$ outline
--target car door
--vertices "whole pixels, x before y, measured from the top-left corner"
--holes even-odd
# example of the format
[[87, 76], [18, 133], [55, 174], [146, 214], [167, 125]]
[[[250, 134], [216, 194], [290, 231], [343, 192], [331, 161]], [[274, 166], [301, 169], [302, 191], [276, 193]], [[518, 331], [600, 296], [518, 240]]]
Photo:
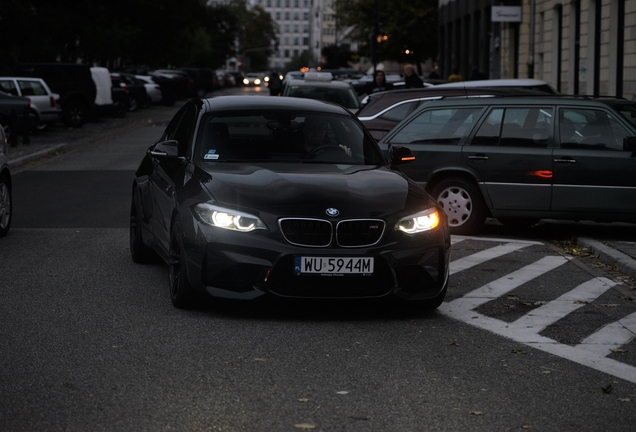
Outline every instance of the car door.
[[[179, 176], [183, 173], [185, 166], [182, 160], [171, 158], [153, 157], [153, 170], [150, 180], [152, 193], [153, 209], [151, 224], [157, 243], [166, 253], [169, 249], [169, 240], [172, 218], [176, 200], [175, 195]], [[186, 156], [188, 147], [194, 131], [196, 121], [197, 111], [194, 105], [186, 105], [172, 120], [162, 137], [161, 141], [176, 140], [179, 144], [179, 156]]]
[[404, 123], [399, 125], [399, 129], [385, 141], [381, 142], [380, 147], [387, 154], [389, 146], [404, 146], [409, 148], [415, 156], [415, 161], [400, 168], [404, 173], [423, 186], [427, 184], [434, 174], [439, 171], [463, 169], [460, 145], [471, 130], [484, 110], [484, 106], [471, 106], [445, 107], [430, 107], [417, 112]]
[[552, 205], [553, 211], [596, 212], [609, 214], [623, 212], [636, 213], [636, 156], [630, 151], [623, 151], [623, 139], [636, 133], [613, 112], [600, 108], [574, 107], [560, 107], [559, 112], [559, 147], [554, 152], [554, 183]]
[[550, 210], [552, 174], [552, 136], [554, 108], [549, 106], [503, 106], [491, 108], [484, 120], [471, 138], [470, 142], [464, 146], [462, 152], [464, 163], [475, 171], [488, 194], [493, 210], [545, 211]]

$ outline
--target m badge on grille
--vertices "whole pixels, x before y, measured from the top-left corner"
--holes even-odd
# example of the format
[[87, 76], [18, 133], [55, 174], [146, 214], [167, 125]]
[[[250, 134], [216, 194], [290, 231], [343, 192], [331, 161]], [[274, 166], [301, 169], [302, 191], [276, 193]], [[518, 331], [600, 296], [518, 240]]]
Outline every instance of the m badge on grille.
[[338, 210], [334, 208], [328, 208], [327, 210], [326, 208], [326, 213], [328, 216], [335, 217], [339, 215], [339, 210]]

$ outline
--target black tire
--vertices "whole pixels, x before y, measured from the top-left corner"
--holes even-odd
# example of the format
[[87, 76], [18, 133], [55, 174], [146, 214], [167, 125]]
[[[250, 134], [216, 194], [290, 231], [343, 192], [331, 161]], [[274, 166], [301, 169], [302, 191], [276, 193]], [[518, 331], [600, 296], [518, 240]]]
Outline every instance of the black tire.
[[195, 298], [195, 293], [188, 279], [185, 261], [185, 249], [183, 244], [181, 230], [177, 222], [173, 227], [171, 235], [169, 257], [169, 290], [172, 303], [176, 308], [183, 309], [188, 309], [193, 307]]
[[142, 233], [142, 224], [137, 207], [136, 193], [134, 193], [132, 199], [130, 219], [130, 250], [132, 258], [135, 263], [143, 264], [155, 262], [157, 258], [155, 251], [143, 242]]
[[528, 228], [534, 225], [540, 221], [536, 218], [498, 218], [498, 221], [507, 227], [519, 229]]
[[441, 181], [432, 188], [431, 195], [442, 207], [448, 219], [449, 226], [451, 234], [456, 234], [463, 235], [477, 232], [481, 228], [485, 221], [487, 214], [487, 209], [480, 191], [475, 184], [461, 177], [450, 177]]
[[116, 118], [124, 118], [126, 115], [128, 111], [128, 104], [121, 101], [114, 101], [112, 109], [112, 115]]
[[7, 235], [9, 231], [12, 219], [12, 200], [10, 184], [7, 178], [1, 175], [0, 180], [0, 237], [3, 237]]
[[63, 109], [63, 122], [69, 127], [75, 128], [79, 128], [83, 126], [86, 122], [89, 114], [89, 110], [87, 105], [83, 102], [78, 100], [73, 100], [64, 104]]

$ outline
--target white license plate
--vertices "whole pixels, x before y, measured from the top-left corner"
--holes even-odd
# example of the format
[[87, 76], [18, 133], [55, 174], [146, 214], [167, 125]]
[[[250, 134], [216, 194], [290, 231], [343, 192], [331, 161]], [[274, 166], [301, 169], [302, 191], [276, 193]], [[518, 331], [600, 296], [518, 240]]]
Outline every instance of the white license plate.
[[372, 276], [374, 269], [374, 261], [373, 257], [318, 257], [296, 256], [294, 266], [294, 275], [309, 274], [316, 274], [326, 276], [356, 275], [367, 276]]

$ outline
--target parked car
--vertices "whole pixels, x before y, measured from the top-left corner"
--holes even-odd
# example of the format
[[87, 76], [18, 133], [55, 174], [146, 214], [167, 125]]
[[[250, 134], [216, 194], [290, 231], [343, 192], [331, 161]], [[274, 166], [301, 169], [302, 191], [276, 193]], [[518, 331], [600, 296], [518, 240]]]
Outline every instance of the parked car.
[[[180, 308], [192, 306], [197, 294], [247, 300], [265, 295], [301, 298], [385, 298], [394, 296], [414, 302], [424, 309], [441, 305], [448, 287], [450, 237], [444, 215], [429, 195], [394, 167], [412, 160], [409, 151], [395, 151], [389, 163], [363, 126], [345, 108], [315, 100], [262, 96], [224, 96], [187, 102], [176, 114], [157, 143], [150, 146], [133, 180], [130, 225], [130, 250], [134, 262], [148, 262], [158, 254], [169, 266], [171, 301]], [[308, 150], [304, 145], [311, 133], [320, 133], [323, 144]]]
[[214, 91], [217, 87], [217, 81], [216, 74], [211, 68], [182, 68], [179, 70], [186, 71], [192, 80], [189, 90], [188, 96], [202, 98], [208, 93]]
[[225, 70], [224, 72], [232, 77], [234, 81], [233, 80], [234, 84], [232, 85], [236, 86], [243, 85], [243, 79], [245, 78], [245, 74], [241, 71], [233, 70]]
[[547, 96], [449, 99], [429, 102], [405, 119], [380, 141], [379, 146], [388, 153], [407, 146], [416, 157], [415, 163], [404, 167], [403, 172], [428, 190], [444, 209], [453, 233], [466, 234], [478, 231], [487, 216], [491, 216], [508, 225], [529, 226], [543, 218], [636, 223], [636, 126], [604, 100], [581, 97]]
[[495, 87], [499, 88], [504, 87], [512, 89], [516, 89], [535, 90], [550, 94], [555, 94], [559, 93], [544, 81], [536, 79], [492, 79], [488, 80], [461, 81], [439, 84], [435, 87], [444, 88], [456, 88], [460, 89], [481, 88], [491, 88]]
[[144, 85], [148, 96], [152, 104], [157, 104], [161, 103], [162, 99], [162, 94], [160, 85], [156, 83], [152, 77], [147, 75], [132, 75], [136, 78], [141, 81]]
[[334, 80], [330, 73], [314, 72], [306, 72], [302, 80], [291, 79], [287, 82], [282, 91], [281, 96], [313, 99], [336, 103], [346, 108], [353, 113], [357, 112], [360, 108], [360, 104], [355, 92], [351, 85], [342, 81]]
[[146, 90], [144, 83], [133, 76], [133, 75], [125, 73], [111, 73], [111, 81], [114, 87], [120, 87], [127, 90], [128, 98], [127, 105], [128, 103], [128, 111], [135, 111], [142, 107], [148, 107], [151, 102]]
[[31, 107], [31, 101], [27, 98], [10, 95], [0, 91], [0, 126], [2, 126], [3, 133], [7, 141], [12, 145], [17, 145], [18, 136], [27, 136], [35, 126], [35, 116], [32, 112]]
[[30, 107], [35, 116], [36, 128], [43, 129], [61, 120], [62, 116], [62, 112], [59, 95], [51, 91], [43, 79], [39, 78], [21, 77], [0, 77], [0, 91], [16, 96], [28, 98], [31, 102]]
[[96, 95], [97, 90], [91, 74], [90, 66], [83, 64], [59, 63], [29, 63], [18, 65], [16, 76], [24, 76], [42, 78], [46, 83], [52, 92], [59, 94], [63, 121], [67, 126], [77, 128], [82, 126], [87, 120], [90, 114], [94, 112]]
[[121, 118], [125, 116], [128, 110], [129, 97], [127, 89], [113, 86], [109, 69], [102, 67], [91, 67], [90, 71], [97, 90], [94, 103], [96, 107], [96, 110], [99, 115], [117, 117]]
[[538, 91], [504, 87], [498, 88], [465, 88], [433, 86], [425, 88], [407, 89], [376, 93], [366, 96], [361, 102], [362, 106], [357, 113], [359, 119], [371, 133], [376, 140], [380, 140], [392, 129], [420, 106], [433, 100], [451, 97], [488, 97], [514, 94], [529, 95], [544, 95], [545, 93]]
[[171, 106], [175, 104], [177, 100], [181, 100], [186, 98], [190, 91], [190, 87], [193, 81], [188, 74], [184, 71], [173, 69], [162, 69], [149, 72], [149, 74], [153, 79], [153, 80], [160, 85], [162, 93], [162, 103], [167, 106]]
[[10, 169], [8, 163], [8, 145], [3, 128], [0, 128], [0, 237], [3, 237], [7, 235], [9, 231], [12, 219], [12, 178]]

